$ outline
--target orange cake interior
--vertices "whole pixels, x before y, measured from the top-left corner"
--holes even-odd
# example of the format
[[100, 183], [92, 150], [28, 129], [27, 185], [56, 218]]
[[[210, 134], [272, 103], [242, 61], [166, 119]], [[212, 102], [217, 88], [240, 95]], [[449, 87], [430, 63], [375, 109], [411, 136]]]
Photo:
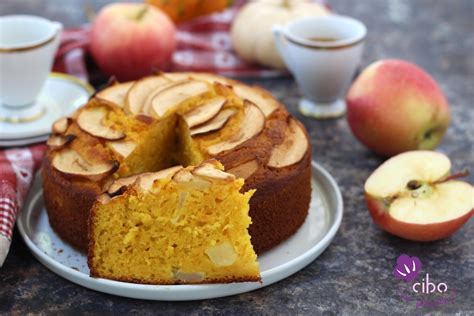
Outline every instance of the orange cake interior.
[[260, 281], [257, 257], [252, 247], [248, 230], [251, 220], [249, 216], [249, 201], [255, 190], [240, 193], [245, 181], [223, 171], [223, 167], [215, 158], [204, 162], [196, 167], [173, 167], [154, 173], [147, 173], [118, 180], [110, 186], [109, 191], [100, 196], [91, 211], [90, 228], [89, 264], [92, 276], [131, 282], [158, 284], [203, 283], [246, 281]]

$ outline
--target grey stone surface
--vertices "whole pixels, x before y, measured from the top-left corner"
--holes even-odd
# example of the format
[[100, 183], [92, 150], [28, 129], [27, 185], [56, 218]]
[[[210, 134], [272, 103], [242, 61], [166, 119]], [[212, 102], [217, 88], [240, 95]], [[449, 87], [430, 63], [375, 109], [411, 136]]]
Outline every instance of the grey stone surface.
[[[384, 160], [364, 148], [352, 135], [344, 118], [330, 121], [316, 121], [305, 118], [297, 113], [298, 90], [291, 79], [255, 81], [273, 92], [306, 126], [311, 135], [314, 159], [320, 163], [337, 179], [344, 197], [345, 213], [341, 227], [332, 244], [318, 259], [301, 271], [278, 283], [254, 292], [226, 298], [181, 303], [143, 301], [112, 296], [83, 288], [63, 279], [42, 266], [31, 254], [16, 230], [11, 252], [0, 272], [0, 313], [76, 313], [205, 314], [331, 314], [357, 315], [447, 313], [474, 314], [473, 292], [474, 288], [474, 228], [471, 221], [449, 239], [431, 243], [408, 242], [384, 233], [373, 224], [365, 206], [363, 194], [363, 184], [368, 175]], [[331, 0], [330, 4], [335, 11], [361, 19], [368, 26], [369, 32], [362, 64], [366, 66], [373, 61], [384, 58], [401, 58], [416, 63], [425, 69], [439, 82], [451, 105], [452, 123], [439, 149], [450, 156], [456, 169], [473, 166], [474, 123], [474, 0], [365, 0], [361, 1], [343, 0]], [[456, 298], [448, 304], [436, 307], [417, 308], [415, 302], [403, 302], [398, 291], [406, 290], [407, 285], [392, 278], [391, 271], [397, 257], [402, 253], [419, 256], [423, 264], [422, 273], [429, 273], [433, 281], [447, 283], [450, 289], [456, 289]], [[0, 4], [0, 15], [11, 13], [32, 13], [63, 21], [69, 27], [82, 23], [87, 20], [83, 10], [84, 5], [94, 2], [93, 8], [99, 8], [105, 1], [67, 1], [3, 0]], [[472, 183], [474, 179], [472, 175], [467, 179]], [[424, 299], [435, 299], [428, 295]]]

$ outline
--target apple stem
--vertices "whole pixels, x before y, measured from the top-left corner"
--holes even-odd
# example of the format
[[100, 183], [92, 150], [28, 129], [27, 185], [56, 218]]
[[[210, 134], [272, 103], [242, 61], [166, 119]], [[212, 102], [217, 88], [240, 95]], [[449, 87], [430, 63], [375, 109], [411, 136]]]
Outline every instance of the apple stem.
[[468, 169], [466, 169], [462, 171], [451, 175], [445, 178], [434, 182], [436, 184], [437, 184], [452, 180], [469, 176], [470, 173]]
[[148, 6], [146, 5], [143, 6], [143, 7], [138, 13], [135, 18], [137, 20], [141, 20], [148, 10]]

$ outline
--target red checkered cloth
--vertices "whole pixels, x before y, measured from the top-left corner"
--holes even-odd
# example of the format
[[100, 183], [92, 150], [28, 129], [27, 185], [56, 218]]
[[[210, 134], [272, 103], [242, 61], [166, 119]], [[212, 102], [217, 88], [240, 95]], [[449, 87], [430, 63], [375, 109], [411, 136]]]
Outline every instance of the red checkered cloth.
[[8, 252], [10, 246], [13, 228], [17, 215], [18, 211], [22, 206], [33, 178], [35, 172], [39, 167], [47, 145], [40, 144], [28, 148], [16, 149], [11, 149], [0, 151], [0, 267], [2, 266]]
[[[238, 7], [231, 7], [225, 11], [198, 18], [189, 22], [178, 25], [177, 40], [177, 48], [172, 57], [170, 71], [185, 71], [212, 72], [228, 76], [262, 78], [282, 76], [288, 75], [287, 71], [271, 69], [248, 63], [239, 58], [233, 50], [229, 34], [232, 21], [238, 11]], [[86, 62], [89, 52], [89, 43], [90, 25], [85, 25], [79, 28], [64, 30], [62, 40], [58, 53], [54, 70], [74, 75], [86, 81], [97, 76], [97, 69], [88, 68]]]

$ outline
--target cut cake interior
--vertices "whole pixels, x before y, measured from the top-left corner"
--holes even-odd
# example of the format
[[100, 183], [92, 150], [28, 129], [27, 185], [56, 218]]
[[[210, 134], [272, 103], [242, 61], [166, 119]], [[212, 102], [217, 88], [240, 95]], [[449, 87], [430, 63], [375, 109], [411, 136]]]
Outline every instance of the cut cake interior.
[[90, 241], [88, 258], [92, 276], [131, 282], [155, 284], [207, 283], [246, 281], [260, 281], [257, 257], [253, 249], [248, 231], [251, 220], [248, 214], [249, 208], [249, 201], [255, 190], [240, 193], [244, 180], [223, 171], [223, 166], [216, 160], [210, 159], [195, 167], [174, 167], [153, 173], [149, 173], [118, 180], [122, 182], [112, 184], [108, 192], [99, 197], [91, 212], [90, 223]]

